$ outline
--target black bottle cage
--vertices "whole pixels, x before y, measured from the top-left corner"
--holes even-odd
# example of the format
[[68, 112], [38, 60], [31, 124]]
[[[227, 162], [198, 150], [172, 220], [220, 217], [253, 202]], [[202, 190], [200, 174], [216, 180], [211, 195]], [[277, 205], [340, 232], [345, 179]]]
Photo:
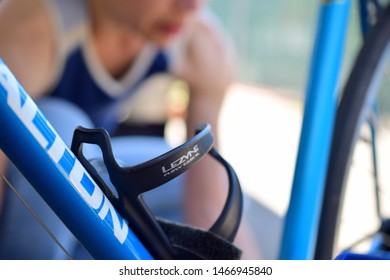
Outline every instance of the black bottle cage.
[[[75, 130], [71, 149], [121, 215], [126, 219], [130, 227], [153, 256], [158, 259], [173, 259], [177, 258], [170, 242], [157, 221], [143, 201], [141, 194], [157, 187], [173, 179], [186, 171], [204, 155], [208, 153], [225, 167], [228, 175], [229, 183], [228, 196], [221, 214], [209, 231], [227, 240], [232, 242], [237, 232], [241, 219], [243, 199], [240, 185], [237, 177], [233, 169], [228, 162], [223, 159], [213, 147], [213, 138], [209, 124], [202, 124], [198, 128], [194, 137], [185, 143], [166, 153], [153, 159], [135, 166], [127, 167], [120, 167], [114, 158], [109, 135], [104, 129], [88, 129], [80, 127]], [[112, 183], [116, 187], [117, 194], [114, 194], [92, 165], [83, 155], [82, 148], [83, 143], [95, 144], [99, 146], [102, 152], [104, 163]]]

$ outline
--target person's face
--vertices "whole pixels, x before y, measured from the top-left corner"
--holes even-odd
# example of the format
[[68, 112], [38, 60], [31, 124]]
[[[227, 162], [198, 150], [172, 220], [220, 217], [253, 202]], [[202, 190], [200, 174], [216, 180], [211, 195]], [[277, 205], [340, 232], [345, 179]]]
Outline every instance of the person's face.
[[124, 24], [133, 28], [148, 39], [153, 41], [159, 45], [163, 45], [167, 43], [176, 35], [181, 31], [185, 24], [194, 12], [202, 5], [205, 0], [104, 0], [106, 10], [113, 19], [122, 24]]

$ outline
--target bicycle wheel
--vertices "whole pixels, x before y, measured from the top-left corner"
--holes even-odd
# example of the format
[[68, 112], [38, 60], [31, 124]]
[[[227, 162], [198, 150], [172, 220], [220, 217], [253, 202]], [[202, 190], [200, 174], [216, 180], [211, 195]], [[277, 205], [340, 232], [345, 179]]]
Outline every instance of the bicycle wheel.
[[[371, 150], [370, 145], [365, 144], [361, 137], [367, 130], [367, 122], [372, 114], [377, 115], [373, 109], [375, 104], [379, 105], [381, 114], [376, 127], [371, 126], [375, 132], [369, 140], [376, 141], [373, 136], [377, 136], [377, 142], [381, 143], [390, 131], [390, 106], [386, 105], [385, 93], [390, 87], [390, 6], [385, 9], [376, 25], [371, 29], [359, 54], [345, 87], [339, 106], [336, 118], [327, 175], [315, 255], [315, 259], [334, 259], [334, 252], [340, 237], [341, 232], [340, 225], [347, 197], [351, 197], [351, 194], [346, 192], [353, 189], [361, 191], [365, 181], [359, 176], [356, 183], [352, 181], [352, 169], [356, 168], [356, 155], [360, 153], [360, 163], [362, 154], [362, 147]], [[368, 198], [366, 197], [357, 202], [358, 207], [366, 212]], [[363, 226], [364, 217], [356, 213], [352, 213]], [[363, 163], [370, 163], [371, 167], [373, 162], [370, 157]], [[359, 170], [357, 174], [362, 177], [363, 172]], [[353, 238], [350, 230], [349, 239]], [[367, 182], [372, 181], [372, 174], [370, 178]]]

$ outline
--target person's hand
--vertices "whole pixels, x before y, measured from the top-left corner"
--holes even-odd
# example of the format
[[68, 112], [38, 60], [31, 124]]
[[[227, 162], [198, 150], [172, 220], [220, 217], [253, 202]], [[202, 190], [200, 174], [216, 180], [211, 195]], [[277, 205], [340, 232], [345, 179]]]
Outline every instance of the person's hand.
[[189, 84], [190, 88], [198, 94], [219, 95], [224, 93], [232, 80], [233, 73], [233, 58], [230, 44], [212, 27], [207, 25], [202, 21], [191, 22], [189, 27], [190, 31], [186, 36], [186, 40], [182, 47], [184, 48], [178, 69], [178, 75]]

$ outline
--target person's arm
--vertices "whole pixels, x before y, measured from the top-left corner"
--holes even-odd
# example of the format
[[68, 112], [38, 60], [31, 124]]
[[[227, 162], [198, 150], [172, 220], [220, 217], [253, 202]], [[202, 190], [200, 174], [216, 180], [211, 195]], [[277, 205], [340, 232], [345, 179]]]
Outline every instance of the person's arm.
[[[0, 3], [0, 58], [6, 63], [18, 80], [34, 99], [40, 95], [48, 84], [51, 76], [53, 64], [53, 51], [54, 43], [52, 31], [50, 27], [50, 20], [49, 15], [45, 7], [41, 1], [9, 0], [2, 0]], [[0, 173], [5, 175], [7, 159], [3, 152], [0, 149]], [[1, 212], [4, 193], [4, 182], [0, 179], [0, 214]]]
[[[173, 62], [179, 61], [175, 66], [176, 74], [181, 78], [186, 81], [189, 87], [190, 95], [190, 100], [186, 119], [188, 139], [193, 136], [197, 124], [204, 122], [211, 124], [215, 141], [215, 146], [218, 147], [218, 119], [225, 93], [232, 79], [230, 56], [222, 39], [218, 37], [216, 30], [200, 17], [197, 17], [187, 29], [181, 40], [180, 52], [175, 53], [181, 58]], [[202, 161], [192, 167], [188, 173], [188, 187], [186, 190], [186, 208], [189, 220], [192, 224], [205, 228], [210, 227], [215, 220], [223, 206], [226, 196], [226, 189], [224, 186], [224, 170], [214, 160], [209, 157], [205, 157]]]
[[52, 77], [54, 60], [54, 35], [51, 22], [52, 21], [47, 8], [42, 1], [8, 0], [0, 1], [0, 56], [11, 70], [18, 80], [32, 97], [38, 97], [38, 95], [43, 93]]
[[[191, 30], [183, 52], [183, 59], [178, 70], [178, 75], [188, 83], [190, 91], [190, 100], [187, 118], [188, 137], [193, 136], [196, 125], [203, 122], [211, 124], [215, 140], [215, 145], [218, 149], [218, 121], [225, 94], [233, 79], [233, 63], [232, 50], [228, 43], [214, 27], [209, 25], [207, 21], [199, 20], [194, 23]], [[186, 215], [190, 224], [204, 228], [209, 228], [220, 214], [227, 196], [227, 178], [224, 168], [211, 158], [207, 156], [190, 169], [187, 176], [188, 180], [185, 192], [185, 205]], [[244, 219], [236, 239], [236, 244], [243, 249], [243, 258], [255, 259], [259, 257], [256, 244], [254, 245], [255, 239], [251, 236]]]

